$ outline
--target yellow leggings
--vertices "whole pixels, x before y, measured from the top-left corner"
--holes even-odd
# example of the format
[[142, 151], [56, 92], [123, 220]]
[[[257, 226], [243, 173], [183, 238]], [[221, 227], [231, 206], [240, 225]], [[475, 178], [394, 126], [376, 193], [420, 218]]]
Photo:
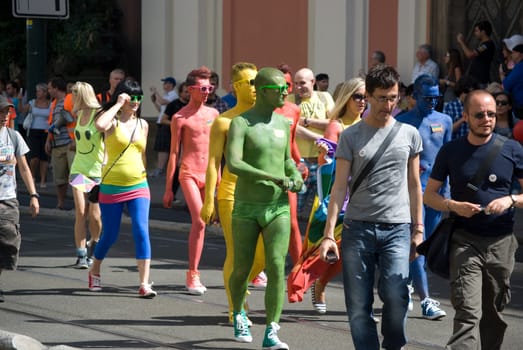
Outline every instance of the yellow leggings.
[[[229, 280], [233, 269], [234, 255], [234, 251], [232, 231], [232, 220], [233, 200], [218, 200], [218, 210], [220, 222], [223, 231], [226, 247], [226, 255], [223, 267], [224, 286], [227, 294], [229, 309], [229, 318], [232, 319], [233, 305], [229, 284]], [[250, 281], [256, 277], [265, 267], [265, 256], [263, 240], [263, 236], [260, 234], [257, 244], [253, 265], [248, 280]]]

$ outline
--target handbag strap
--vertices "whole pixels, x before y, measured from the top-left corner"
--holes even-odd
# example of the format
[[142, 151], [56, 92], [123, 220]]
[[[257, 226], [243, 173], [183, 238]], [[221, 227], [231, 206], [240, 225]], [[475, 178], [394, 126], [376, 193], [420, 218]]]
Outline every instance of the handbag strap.
[[127, 145], [120, 153], [111, 165], [107, 171], [102, 178], [100, 182], [101, 184], [110, 171], [121, 157], [122, 157], [125, 152], [130, 146], [132, 143], [135, 132], [137, 128], [137, 126], [140, 121], [140, 119], [138, 119], [130, 137], [129, 143]]
[[495, 139], [493, 144], [490, 148], [484, 160], [480, 165], [473, 179], [466, 185], [468, 189], [472, 190], [473, 192], [477, 192], [484, 179], [486, 174], [490, 169], [493, 162], [500, 152], [507, 138], [501, 135], [496, 134]]
[[391, 142], [398, 132], [401, 126], [400, 122], [396, 121], [394, 125], [382, 143], [373, 156], [373, 157], [365, 166], [354, 181], [350, 191], [351, 197], [352, 197], [360, 185], [363, 180], [374, 166], [385, 151]]

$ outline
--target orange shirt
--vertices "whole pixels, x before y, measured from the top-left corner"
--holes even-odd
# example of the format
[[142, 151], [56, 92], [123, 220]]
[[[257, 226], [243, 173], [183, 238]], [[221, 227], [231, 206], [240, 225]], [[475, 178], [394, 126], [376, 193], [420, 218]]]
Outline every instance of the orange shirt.
[[[67, 127], [70, 138], [74, 140], [74, 130], [76, 126], [76, 118], [75, 113], [74, 115], [72, 111], [73, 109], [73, 97], [71, 93], [67, 93], [65, 97], [64, 104], [64, 110], [68, 111], [74, 118], [73, 117], [73, 122], [67, 124], [66, 127]], [[53, 114], [57, 101], [58, 100], [54, 99], [53, 100], [51, 104], [48, 120], [49, 125], [51, 125], [53, 121]]]

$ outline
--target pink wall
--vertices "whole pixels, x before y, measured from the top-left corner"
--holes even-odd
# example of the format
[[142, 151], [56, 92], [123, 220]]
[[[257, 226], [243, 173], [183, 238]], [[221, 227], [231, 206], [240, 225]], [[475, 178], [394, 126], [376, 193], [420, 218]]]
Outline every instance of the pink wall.
[[398, 0], [373, 0], [368, 2], [369, 4], [369, 50], [368, 54], [369, 60], [373, 51], [378, 50], [383, 51], [386, 56], [386, 63], [393, 66], [397, 66], [397, 53], [398, 39], [397, 35], [398, 31]]
[[244, 61], [254, 63], [260, 68], [268, 66], [276, 66], [284, 62], [288, 64], [294, 72], [301, 67], [307, 66], [308, 14], [307, 1], [297, 0], [266, 0], [262, 1], [246, 0], [239, 1], [223, 0], [223, 61], [221, 83], [222, 87], [227, 89], [231, 67], [235, 62]]

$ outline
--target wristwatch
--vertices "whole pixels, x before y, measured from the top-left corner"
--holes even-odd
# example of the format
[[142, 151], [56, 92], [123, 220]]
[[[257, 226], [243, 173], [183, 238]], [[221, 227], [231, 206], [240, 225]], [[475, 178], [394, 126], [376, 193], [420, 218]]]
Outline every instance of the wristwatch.
[[30, 198], [37, 198], [38, 199], [40, 197], [38, 193], [35, 192], [35, 193], [30, 194]]
[[512, 203], [511, 207], [514, 207], [517, 203], [517, 198], [515, 194], [511, 194], [510, 197], [512, 201]]
[[304, 127], [307, 127], [305, 128], [309, 127], [309, 124], [307, 116], [304, 120]]

